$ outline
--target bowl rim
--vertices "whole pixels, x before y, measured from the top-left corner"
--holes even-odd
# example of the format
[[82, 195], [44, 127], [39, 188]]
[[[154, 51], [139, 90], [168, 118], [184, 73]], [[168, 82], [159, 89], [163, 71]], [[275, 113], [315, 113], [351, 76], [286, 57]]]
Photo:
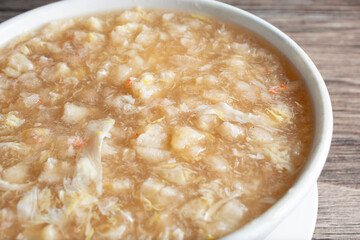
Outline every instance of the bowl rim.
[[294, 184], [285, 195], [264, 213], [241, 228], [222, 238], [225, 239], [260, 239], [272, 232], [285, 216], [291, 212], [316, 182], [325, 163], [330, 147], [333, 129], [333, 113], [329, 94], [322, 76], [310, 58], [291, 38], [268, 22], [248, 12], [236, 7], [220, 2], [209, 0], [126, 0], [119, 1], [115, 0], [68, 0], [47, 4], [16, 16], [0, 24], [0, 48], [4, 47], [10, 40], [22, 34], [38, 28], [48, 22], [55, 20], [125, 9], [140, 5], [145, 7], [160, 8], [183, 11], [198, 12], [242, 26], [254, 32], [277, 49], [292, 62], [294, 66], [300, 73], [308, 86], [313, 104], [315, 119], [315, 130], [312, 149], [302, 172]]

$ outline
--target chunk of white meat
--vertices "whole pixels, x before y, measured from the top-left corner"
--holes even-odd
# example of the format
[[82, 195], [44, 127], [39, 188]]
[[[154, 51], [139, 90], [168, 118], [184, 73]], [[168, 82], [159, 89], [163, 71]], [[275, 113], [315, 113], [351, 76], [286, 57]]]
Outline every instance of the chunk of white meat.
[[167, 186], [160, 181], [156, 179], [152, 178], [148, 178], [142, 185], [140, 189], [140, 198], [144, 205], [146, 209], [150, 210], [153, 209], [160, 209], [164, 207], [173, 206], [175, 207], [176, 203], [180, 203], [185, 199], [182, 193], [177, 191], [174, 187]]
[[24, 104], [26, 108], [30, 108], [37, 104], [40, 104], [38, 103], [42, 100], [40, 100], [40, 96], [38, 94], [34, 94], [28, 93], [22, 92], [24, 93], [20, 93], [20, 97], [21, 97]]
[[202, 97], [207, 100], [213, 103], [225, 102], [226, 101], [229, 99], [229, 95], [225, 92], [220, 90], [214, 89], [210, 90], [207, 90], [203, 92]]
[[186, 25], [177, 24], [173, 23], [168, 23], [167, 22], [166, 27], [168, 31], [172, 37], [177, 38], [183, 37], [186, 33], [189, 27]]
[[146, 131], [142, 134], [136, 139], [136, 148], [137, 154], [147, 161], [152, 162], [158, 162], [168, 160], [170, 157], [171, 153], [168, 151], [166, 149], [168, 145], [169, 138], [166, 132], [160, 124], [154, 124], [147, 127]]
[[[237, 194], [228, 198], [221, 199], [217, 201], [207, 198], [197, 198], [190, 201], [185, 204], [181, 209], [181, 213], [185, 218], [190, 219], [200, 228], [200, 233], [206, 235], [210, 235], [215, 237], [219, 237], [236, 229], [236, 228], [243, 218], [245, 213], [247, 209], [237, 198], [236, 200]], [[234, 214], [234, 217], [231, 215]], [[232, 214], [232, 210], [234, 211]]]
[[12, 184], [8, 182], [1, 179], [0, 180], [0, 190], [5, 191], [20, 191], [27, 188], [28, 187], [33, 183], [17, 184]]
[[266, 130], [262, 128], [258, 127], [251, 127], [248, 132], [248, 134], [246, 140], [258, 144], [271, 143], [275, 140], [274, 139], [270, 133]]
[[185, 236], [185, 233], [180, 228], [176, 228], [173, 226], [171, 227], [166, 227], [164, 231], [162, 231], [158, 237], [158, 239], [163, 240], [169, 240], [167, 239], [176, 240], [183, 240]]
[[165, 42], [169, 40], [170, 39], [170, 35], [168, 33], [164, 32], [160, 32], [159, 35], [159, 37], [161, 41], [165, 41]]
[[247, 55], [250, 51], [250, 46], [246, 43], [242, 43], [232, 42], [234, 43], [230, 43], [232, 44], [230, 45], [233, 50], [237, 53], [241, 55]]
[[72, 167], [71, 166], [68, 162], [64, 161], [60, 161], [56, 159], [52, 158], [48, 158], [42, 171], [38, 179], [39, 182], [42, 182], [50, 184], [62, 182], [64, 178], [68, 177], [72, 171]]
[[174, 17], [174, 13], [166, 13], [162, 15], [162, 21], [166, 23]]
[[196, 84], [200, 86], [207, 87], [216, 85], [218, 83], [218, 79], [213, 75], [208, 75], [204, 76], [201, 76], [196, 78]]
[[127, 11], [122, 12], [116, 19], [117, 22], [125, 23], [130, 22], [134, 22], [134, 23], [138, 22], [142, 19], [143, 15], [143, 12], [141, 11], [125, 10]]
[[198, 128], [204, 131], [211, 131], [215, 129], [215, 128], [219, 123], [219, 118], [215, 115], [200, 115], [198, 116], [197, 117], [195, 123]]
[[294, 170], [293, 169], [293, 166], [290, 160], [290, 152], [291, 150], [289, 146], [279, 143], [278, 143], [272, 142], [274, 143], [270, 143], [266, 144], [266, 146], [259, 149], [260, 148], [259, 146], [258, 151], [261, 151], [270, 158], [271, 162], [277, 169], [281, 170], [286, 169], [290, 171]]
[[[129, 192], [132, 188], [132, 184], [131, 180], [127, 179], [115, 179], [106, 184], [106, 189], [114, 194], [119, 195], [126, 193], [130, 193]], [[105, 189], [105, 186], [104, 187]]]
[[169, 61], [172, 65], [181, 69], [186, 68], [193, 70], [197, 70], [201, 66], [202, 60], [201, 60], [197, 57], [186, 55], [174, 55], [169, 57]]
[[60, 81], [63, 84], [72, 86], [76, 87], [79, 82], [78, 78], [77, 78], [73, 76], [69, 76], [71, 77], [67, 77]]
[[3, 230], [8, 229], [6, 228], [11, 228], [15, 222], [16, 216], [16, 215], [13, 211], [8, 208], [2, 208], [0, 211], [0, 229]]
[[41, 224], [27, 224], [24, 228], [20, 236], [20, 234], [19, 234], [16, 239], [19, 240], [46, 240], [50, 239], [53, 240], [61, 240], [60, 233], [57, 227], [51, 224], [47, 225]]
[[8, 64], [4, 71], [7, 76], [12, 77], [18, 77], [20, 74], [34, 69], [34, 66], [32, 62], [24, 55], [20, 53], [13, 53], [8, 59]]
[[173, 83], [176, 76], [176, 74], [172, 71], [165, 71], [160, 73], [160, 81], [165, 83], [167, 86], [171, 86]]
[[49, 40], [53, 40], [53, 41], [63, 35], [65, 31], [75, 25], [75, 23], [74, 19], [69, 19], [67, 20], [62, 20], [52, 21], [43, 28], [42, 27], [41, 34], [41, 35], [45, 37], [45, 39]]
[[142, 99], [143, 100], [148, 100], [158, 95], [164, 88], [159, 85], [159, 84], [155, 82], [155, 77], [150, 73], [144, 73], [138, 80], [133, 82], [131, 88], [134, 95]]
[[195, 111], [197, 110], [199, 106], [205, 106], [207, 102], [208, 101], [200, 96], [202, 95], [196, 95], [190, 96], [186, 94], [183, 94], [180, 99], [181, 103], [180, 106], [181, 108], [185, 107], [186, 111]]
[[99, 234], [100, 239], [114, 240], [121, 239], [127, 228], [127, 226], [123, 225], [121, 225], [121, 226], [109, 229], [109, 230], [104, 233], [97, 233], [98, 236]]
[[83, 45], [90, 51], [92, 51], [96, 49], [96, 50], [101, 48], [105, 42], [105, 35], [95, 32], [91, 32], [87, 34], [87, 42]]
[[27, 55], [31, 53], [31, 50], [27, 47], [29, 46], [23, 45], [21, 47], [20, 45], [20, 49], [19, 47], [21, 53], [25, 55]]
[[36, 89], [40, 87], [41, 85], [41, 80], [37, 77], [36, 73], [31, 72], [27, 72], [27, 73], [22, 74], [17, 80], [21, 86], [23, 86], [28, 89]]
[[136, 112], [137, 110], [136, 106], [135, 105], [135, 99], [130, 95], [121, 95], [119, 96], [109, 96], [105, 99], [105, 103], [109, 106], [115, 108], [116, 112], [119, 114], [132, 114]]
[[11, 184], [24, 184], [28, 182], [30, 167], [30, 166], [24, 163], [19, 163], [11, 167], [4, 169], [2, 173], [2, 177], [3, 179]]
[[111, 119], [101, 119], [99, 120], [94, 120], [89, 122], [86, 129], [86, 133], [89, 140], [89, 144], [84, 148], [80, 154], [80, 158], [77, 160], [75, 172], [72, 184], [75, 189], [81, 189], [90, 190], [91, 187], [95, 187], [97, 195], [102, 193], [102, 175], [101, 152], [104, 138], [107, 137], [115, 122], [115, 120]]
[[65, 63], [63, 62], [61, 62], [49, 68], [47, 68], [43, 71], [41, 72], [41, 76], [44, 80], [53, 82], [57, 82], [61, 80], [65, 79], [70, 76], [71, 72], [71, 70], [69, 66]]
[[131, 77], [133, 73], [134, 73], [133, 68], [126, 64], [121, 64], [123, 65], [117, 65], [112, 68], [110, 74], [110, 78], [109, 78], [111, 82], [117, 85], [125, 85], [127, 80]]
[[233, 90], [236, 98], [241, 98], [245, 99], [249, 101], [253, 101], [256, 100], [258, 94], [256, 94], [256, 91], [260, 91], [254, 86], [250, 86], [248, 83], [241, 81], [236, 81]]
[[136, 146], [136, 151], [139, 156], [143, 159], [151, 163], [161, 162], [170, 159], [172, 153], [166, 150], [159, 149], [148, 147], [144, 147]]
[[136, 36], [135, 41], [135, 42], [147, 47], [156, 43], [159, 36], [159, 34], [153, 29], [149, 29], [151, 28], [144, 27], [142, 31]]
[[216, 155], [211, 155], [207, 157], [204, 160], [209, 167], [212, 171], [221, 172], [225, 172], [229, 170], [230, 168], [230, 166], [226, 159], [224, 157]]
[[85, 107], [78, 106], [72, 103], [66, 103], [64, 106], [64, 112], [62, 118], [62, 120], [68, 124], [75, 124], [84, 122], [90, 113], [90, 111]]
[[17, 213], [18, 221], [22, 222], [29, 221], [33, 220], [36, 217], [38, 209], [38, 202], [37, 204], [38, 198], [38, 191], [37, 187], [34, 187], [34, 188], [24, 194], [22, 198], [19, 201], [17, 205]]
[[226, 67], [236, 69], [236, 71], [240, 72], [245, 69], [246, 69], [246, 63], [247, 65], [245, 58], [241, 55], [231, 55], [229, 58], [224, 61]]
[[53, 225], [50, 224], [43, 227], [40, 233], [40, 239], [38, 240], [59, 240], [60, 238], [60, 234], [58, 229]]
[[53, 92], [49, 92], [50, 103], [54, 105], [56, 105], [63, 97], [63, 95]]
[[202, 221], [205, 217], [206, 213], [210, 203], [208, 199], [200, 198], [196, 198], [186, 203], [181, 209], [181, 213], [184, 217], [196, 222], [198, 221]]
[[130, 58], [128, 62], [128, 65], [132, 67], [134, 69], [134, 73], [138, 74], [137, 73], [148, 68], [148, 63], [140, 56], [138, 56], [138, 51], [134, 50], [127, 52], [127, 54]]
[[221, 125], [216, 128], [216, 131], [223, 137], [228, 140], [232, 140], [241, 139], [245, 137], [245, 131], [244, 127], [228, 122], [223, 122]]
[[160, 124], [154, 124], [149, 126], [148, 126], [146, 130], [143, 134], [140, 134], [136, 141], [136, 143], [138, 146], [155, 148], [162, 149], [167, 147], [168, 138], [168, 134], [166, 132]]
[[[204, 233], [210, 234], [211, 236], [218, 237], [222, 236], [231, 232], [237, 229], [240, 223], [244, 221], [244, 216], [247, 211], [247, 209], [245, 205], [241, 203], [238, 199], [233, 199], [228, 201], [222, 205], [212, 217], [212, 222], [206, 225], [204, 223], [203, 228]], [[215, 206], [216, 204], [212, 205]]]
[[201, 145], [204, 139], [205, 139], [205, 135], [201, 133], [190, 127], [179, 127], [174, 130], [171, 140], [171, 147], [176, 151], [181, 152], [179, 151], [185, 152], [191, 156], [196, 156], [201, 153], [204, 149]]
[[117, 26], [115, 28], [110, 34], [110, 38], [112, 42], [116, 44], [124, 47], [128, 46], [130, 41], [132, 41], [133, 38], [136, 33], [141, 29], [141, 25], [140, 25], [137, 23], [128, 23], [123, 25]]
[[183, 112], [181, 110], [180, 108], [175, 106], [171, 104], [172, 105], [168, 105], [162, 106], [163, 110], [167, 117], [171, 118], [175, 118], [173, 119], [176, 120], [176, 117]]
[[188, 54], [190, 54], [197, 51], [195, 50], [197, 49], [199, 45], [197, 40], [191, 37], [193, 36], [189, 34], [189, 36], [184, 37], [180, 39], [180, 43], [187, 49]]
[[86, 28], [91, 31], [96, 31], [101, 32], [103, 30], [103, 26], [104, 24], [103, 20], [100, 19], [96, 17], [91, 17], [87, 19], [85, 23]]

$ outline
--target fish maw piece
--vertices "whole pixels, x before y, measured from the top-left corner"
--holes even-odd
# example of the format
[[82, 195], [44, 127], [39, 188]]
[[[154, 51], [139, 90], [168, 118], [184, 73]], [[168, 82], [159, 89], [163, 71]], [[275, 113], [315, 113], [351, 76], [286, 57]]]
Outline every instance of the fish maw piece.
[[223, 103], [218, 103], [214, 105], [203, 105], [196, 108], [196, 112], [197, 111], [201, 114], [213, 114], [218, 116], [221, 120], [225, 121], [229, 121], [241, 123], [246, 123], [250, 122], [254, 124], [260, 123], [261, 125], [260, 116], [252, 114], [253, 113], [245, 113], [235, 109], [226, 103], [221, 102]]
[[92, 186], [95, 186], [97, 194], [101, 194], [103, 182], [102, 181], [102, 171], [101, 156], [103, 141], [105, 137], [107, 137], [115, 122], [115, 119], [101, 119], [99, 120], [94, 120], [89, 122], [86, 129], [87, 134], [90, 144], [87, 145], [80, 154], [80, 158], [78, 160], [76, 164], [76, 168], [73, 180], [73, 187], [79, 189], [87, 189]]

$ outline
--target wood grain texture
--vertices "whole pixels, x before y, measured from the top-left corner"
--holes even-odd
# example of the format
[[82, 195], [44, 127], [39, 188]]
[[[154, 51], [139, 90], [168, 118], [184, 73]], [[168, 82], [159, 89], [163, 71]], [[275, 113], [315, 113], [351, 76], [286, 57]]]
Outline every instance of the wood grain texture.
[[[334, 114], [334, 132], [332, 145], [327, 162], [318, 182], [319, 194], [319, 209], [316, 227], [313, 239], [360, 239], [360, 0], [237, 0], [223, 0], [223, 2], [242, 8], [270, 22], [294, 39], [308, 54], [317, 66], [322, 74], [331, 96]], [[0, 22], [20, 13], [53, 1], [49, 0], [0, 0]]]

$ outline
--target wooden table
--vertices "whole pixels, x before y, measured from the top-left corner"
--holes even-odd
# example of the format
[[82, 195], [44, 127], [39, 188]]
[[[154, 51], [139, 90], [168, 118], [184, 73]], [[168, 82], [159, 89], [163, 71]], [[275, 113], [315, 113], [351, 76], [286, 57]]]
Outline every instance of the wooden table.
[[[360, 0], [228, 0], [223, 1], [244, 9], [268, 21], [286, 33], [300, 45], [309, 55], [318, 67], [324, 78], [332, 100], [334, 115], [334, 132], [331, 150], [324, 169], [318, 181], [319, 197], [319, 209], [316, 227], [313, 239], [360, 239]], [[0, 22], [33, 8], [52, 2], [54, 0], [0, 0]]]

